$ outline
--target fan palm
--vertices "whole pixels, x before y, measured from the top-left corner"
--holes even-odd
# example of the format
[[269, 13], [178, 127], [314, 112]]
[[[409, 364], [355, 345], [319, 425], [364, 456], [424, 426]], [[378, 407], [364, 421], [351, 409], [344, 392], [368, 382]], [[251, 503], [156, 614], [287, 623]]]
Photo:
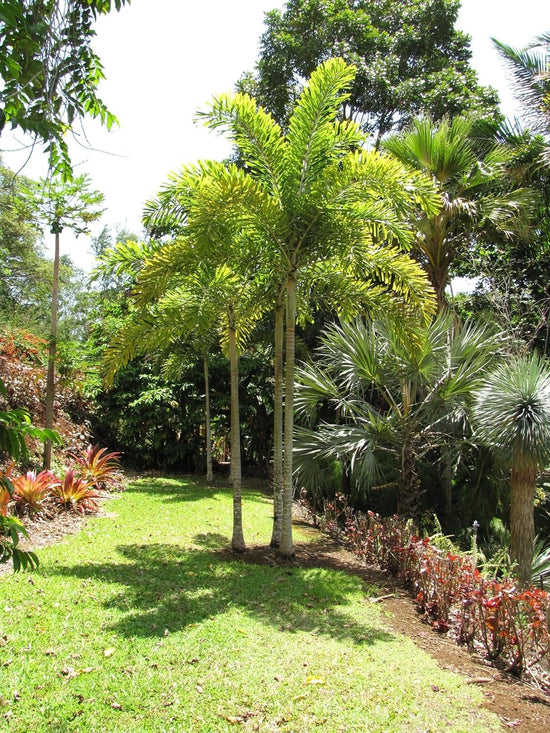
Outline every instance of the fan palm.
[[450, 268], [455, 259], [473, 240], [488, 235], [508, 238], [516, 236], [523, 228], [528, 209], [529, 198], [525, 190], [506, 191], [502, 184], [506, 181], [509, 153], [503, 145], [491, 144], [480, 145], [474, 122], [463, 118], [437, 122], [424, 118], [416, 120], [405, 133], [391, 137], [383, 143], [383, 148], [402, 162], [428, 174], [440, 191], [443, 201], [443, 208], [437, 213], [423, 213], [417, 218], [414, 251], [435, 290], [439, 310], [446, 306], [445, 289], [450, 280]]
[[433, 323], [404, 338], [386, 319], [369, 324], [359, 322], [332, 326], [325, 332], [314, 362], [298, 372], [297, 412], [310, 426], [298, 430], [296, 453], [301, 482], [310, 486], [321, 461], [340, 461], [349, 472], [352, 483], [360, 489], [384, 479], [381, 474], [382, 459], [390, 454], [395, 457], [398, 474], [398, 512], [418, 519], [420, 507], [420, 484], [416, 464], [425, 453], [448, 442], [459, 424], [464, 429], [467, 401], [479, 383], [498, 341], [485, 330], [468, 325], [458, 326], [448, 313], [440, 313]]
[[535, 533], [533, 506], [536, 482], [539, 472], [550, 462], [550, 370], [546, 362], [534, 354], [526, 357], [518, 357], [499, 366], [488, 378], [476, 397], [474, 413], [477, 434], [480, 439], [490, 446], [510, 469], [510, 504], [511, 558], [517, 564], [520, 583], [523, 587], [530, 581]]

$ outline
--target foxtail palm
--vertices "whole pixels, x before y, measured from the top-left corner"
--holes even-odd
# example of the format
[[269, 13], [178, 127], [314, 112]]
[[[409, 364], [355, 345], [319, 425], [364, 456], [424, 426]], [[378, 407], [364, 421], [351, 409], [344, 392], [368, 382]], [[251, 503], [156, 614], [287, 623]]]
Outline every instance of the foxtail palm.
[[474, 413], [478, 436], [499, 456], [510, 469], [510, 503], [511, 557], [517, 564], [519, 580], [523, 587], [530, 582], [535, 535], [534, 526], [534, 502], [536, 481], [540, 472], [550, 461], [550, 371], [548, 364], [534, 354], [526, 357], [518, 357], [500, 365], [488, 378], [476, 397]]
[[360, 150], [365, 138], [355, 123], [337, 121], [338, 113], [356, 72], [339, 58], [324, 63], [312, 74], [293, 111], [286, 134], [254, 100], [243, 94], [218, 97], [201, 116], [209, 127], [225, 129], [238, 149], [245, 166], [249, 186], [255, 182], [257, 201], [245, 209], [236, 200], [237, 189], [227, 190], [225, 211], [240, 212], [246, 230], [262, 238], [272, 268], [283, 275], [285, 291], [285, 347], [283, 513], [283, 528], [280, 553], [288, 558], [294, 555], [292, 536], [292, 506], [295, 345], [295, 328], [297, 312], [297, 287], [304, 265], [325, 260], [339, 253], [342, 258], [353, 259], [376, 241], [383, 245], [390, 241], [406, 245], [410, 238], [404, 217], [420, 202], [433, 213], [438, 209], [439, 199], [430, 181], [387, 158]]

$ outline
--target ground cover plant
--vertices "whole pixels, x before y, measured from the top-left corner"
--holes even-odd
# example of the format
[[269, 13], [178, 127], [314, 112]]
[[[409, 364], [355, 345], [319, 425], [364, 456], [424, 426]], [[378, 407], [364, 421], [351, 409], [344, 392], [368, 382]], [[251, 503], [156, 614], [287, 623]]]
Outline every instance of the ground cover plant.
[[[340, 731], [500, 730], [497, 717], [480, 709], [481, 695], [461, 678], [443, 670], [408, 639], [390, 632], [379, 605], [369, 602], [370, 589], [357, 577], [329, 568], [255, 564], [228, 552], [231, 533], [231, 490], [227, 487], [206, 488], [192, 480], [145, 478], [131, 484], [123, 494], [107, 502], [105, 516], [90, 518], [82, 531], [62, 543], [40, 550], [40, 570], [32, 574], [4, 575], [0, 580], [1, 629], [0, 634], [0, 728], [12, 731], [227, 731], [239, 725], [243, 730]], [[244, 497], [244, 533], [250, 545], [267, 543], [271, 530], [271, 504], [261, 492], [248, 490]]]
[[[448, 537], [443, 537], [443, 547], [437, 546], [437, 539], [417, 535], [413, 522], [396, 516], [383, 518], [373, 512], [363, 513], [354, 511], [343, 494], [338, 494], [332, 502], [326, 502], [322, 516], [315, 515], [316, 522], [336, 536], [355, 554], [368, 564], [379, 566], [400, 578], [412, 590], [419, 608], [436, 631], [445, 633], [451, 630], [458, 643], [480, 651], [485, 657], [516, 676], [520, 676], [527, 671], [541, 689], [547, 692], [550, 688], [546, 659], [550, 651], [550, 593], [536, 587], [521, 588], [515, 576], [509, 574], [496, 578], [480, 571], [472, 555], [458, 551]], [[302, 502], [307, 511], [312, 512], [305, 497]], [[544, 667], [537, 666], [541, 660], [545, 660]]]

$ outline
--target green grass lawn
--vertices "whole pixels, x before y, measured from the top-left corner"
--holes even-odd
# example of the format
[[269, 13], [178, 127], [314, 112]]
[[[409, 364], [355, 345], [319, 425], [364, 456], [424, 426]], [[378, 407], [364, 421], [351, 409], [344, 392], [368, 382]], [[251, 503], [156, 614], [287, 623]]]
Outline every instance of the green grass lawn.
[[[41, 567], [36, 573], [0, 577], [0, 730], [23, 733], [34, 731], [138, 732], [243, 730], [304, 732], [395, 731], [501, 731], [497, 717], [481, 709], [481, 694], [467, 686], [460, 677], [445, 671], [406, 638], [394, 635], [385, 624], [382, 609], [368, 600], [368, 590], [359, 578], [335, 570], [258, 565], [220, 555], [231, 535], [231, 492], [227, 487], [206, 488], [191, 479], [144, 479], [134, 482], [125, 493], [105, 504], [108, 516], [91, 519], [82, 532], [39, 552]], [[271, 532], [271, 505], [258, 491], [245, 491], [245, 538], [249, 544], [268, 543]]]

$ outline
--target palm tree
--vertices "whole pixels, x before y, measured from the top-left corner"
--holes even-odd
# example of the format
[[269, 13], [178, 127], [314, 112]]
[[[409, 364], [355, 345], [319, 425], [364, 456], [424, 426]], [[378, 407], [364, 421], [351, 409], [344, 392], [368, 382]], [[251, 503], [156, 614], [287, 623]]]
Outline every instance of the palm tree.
[[478, 393], [475, 401], [474, 414], [477, 436], [493, 450], [510, 470], [510, 503], [511, 557], [517, 564], [520, 585], [524, 588], [530, 581], [535, 536], [533, 503], [537, 478], [550, 459], [550, 370], [547, 363], [535, 354], [515, 358], [500, 365], [488, 378]]
[[[430, 182], [420, 175], [379, 154], [362, 150], [364, 136], [354, 123], [337, 121], [337, 116], [354, 76], [355, 70], [340, 59], [330, 59], [313, 73], [296, 104], [286, 134], [262, 108], [246, 94], [219, 97], [200, 116], [211, 129], [224, 129], [238, 148], [245, 170], [241, 183], [246, 186], [247, 206], [243, 206], [244, 197], [235, 186], [227, 190], [224, 213], [239, 217], [250, 236], [260, 238], [271, 268], [279, 277], [282, 273], [285, 292], [285, 345], [283, 523], [280, 552], [285, 557], [293, 558], [292, 516], [295, 337], [298, 284], [303, 267], [332, 258], [336, 252], [344, 259], [362, 258], [376, 240], [382, 249], [389, 241], [405, 244], [411, 239], [404, 218], [420, 202], [433, 214], [440, 203]], [[419, 294], [410, 289], [410, 298], [419, 304]]]
[[414, 243], [414, 254], [424, 268], [435, 291], [439, 310], [446, 306], [445, 288], [450, 283], [450, 268], [457, 257], [474, 241], [486, 236], [512, 238], [521, 232], [528, 209], [529, 196], [523, 189], [508, 191], [507, 179], [510, 154], [506, 147], [490, 141], [480, 145], [480, 132], [473, 121], [463, 118], [445, 119], [437, 123], [427, 118], [416, 119], [408, 130], [385, 141], [382, 148], [402, 162], [429, 175], [440, 192], [443, 202], [442, 210], [431, 214], [421, 213], [416, 222], [417, 231]]
[[516, 94], [523, 107], [523, 114], [531, 124], [534, 132], [547, 133], [550, 128], [550, 65], [549, 61], [550, 41], [550, 32], [541, 34], [537, 37], [523, 49], [516, 49], [493, 38], [494, 44], [510, 71]]
[[322, 462], [340, 461], [351, 485], [360, 490], [378, 481], [387, 482], [381, 471], [391, 454], [398, 474], [398, 512], [418, 520], [421, 504], [420, 484], [417, 463], [426, 453], [455, 439], [458, 444], [464, 436], [467, 400], [479, 384], [498, 341], [485, 330], [468, 325], [458, 325], [449, 313], [442, 311], [431, 324], [405, 333], [385, 317], [367, 325], [360, 321], [331, 326], [324, 334], [313, 363], [300, 370], [298, 376], [297, 412], [309, 426], [299, 429], [296, 452], [300, 477], [305, 486], [312, 486]]
[[[135, 269], [134, 299], [138, 309], [128, 324], [110, 343], [104, 359], [104, 374], [111, 380], [117, 369], [138, 353], [153, 347], [166, 347], [170, 342], [192, 334], [206, 344], [212, 340], [212, 333], [217, 334], [230, 362], [231, 402], [231, 476], [233, 488], [233, 525], [232, 548], [235, 552], [245, 551], [242, 521], [240, 425], [238, 385], [239, 381], [239, 353], [252, 331], [254, 324], [263, 315], [262, 303], [263, 281], [243, 276], [231, 269], [228, 264], [217, 264], [203, 260], [200, 244], [191, 237], [187, 239], [181, 238], [161, 247], [148, 248], [138, 268], [134, 267], [144, 249], [127, 243], [104, 256], [104, 267], [120, 267], [124, 262]], [[224, 241], [238, 245], [239, 241], [235, 236]], [[226, 260], [232, 261], [230, 249], [225, 248]], [[204, 400], [208, 419], [208, 391]], [[217, 237], [213, 244], [220, 246], [220, 241]], [[204, 380], [208, 381], [206, 366]]]

